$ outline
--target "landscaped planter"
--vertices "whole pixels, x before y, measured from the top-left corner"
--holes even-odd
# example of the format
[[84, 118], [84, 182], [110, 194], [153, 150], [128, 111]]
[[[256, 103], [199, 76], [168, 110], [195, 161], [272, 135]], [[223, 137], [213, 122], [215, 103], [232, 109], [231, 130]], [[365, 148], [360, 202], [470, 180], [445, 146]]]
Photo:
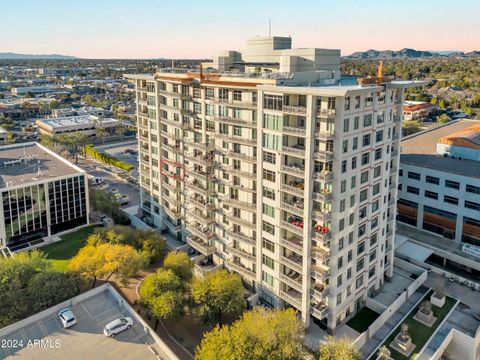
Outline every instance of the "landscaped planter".
[[431, 296], [430, 300], [431, 304], [436, 306], [437, 307], [441, 308], [444, 306], [445, 302], [445, 296], [442, 294], [435, 292], [431, 295]]
[[429, 327], [431, 327], [437, 319], [434, 315], [433, 317], [433, 311], [428, 314], [423, 313], [420, 309], [415, 315], [413, 318], [415, 320]]

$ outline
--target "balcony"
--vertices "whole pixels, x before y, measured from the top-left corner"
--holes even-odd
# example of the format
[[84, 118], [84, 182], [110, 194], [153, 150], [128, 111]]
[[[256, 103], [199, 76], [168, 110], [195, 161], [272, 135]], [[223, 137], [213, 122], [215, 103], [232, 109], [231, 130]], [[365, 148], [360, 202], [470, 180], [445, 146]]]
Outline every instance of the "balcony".
[[167, 181], [162, 181], [162, 186], [166, 188], [167, 189], [172, 192], [177, 193], [182, 191], [181, 187], [173, 186], [173, 185], [166, 182]]
[[303, 237], [303, 226], [294, 225], [294, 224], [284, 220], [283, 219], [280, 223], [281, 226], [290, 231], [294, 233]]
[[332, 151], [322, 150], [317, 150], [314, 154], [315, 159], [325, 162], [331, 161], [334, 159], [334, 155]]
[[170, 133], [166, 131], [162, 131], [161, 134], [164, 137], [166, 137], [172, 140], [178, 140], [178, 141], [182, 140], [182, 137], [179, 135], [172, 133]]
[[310, 311], [313, 316], [320, 320], [328, 316], [328, 308], [326, 304], [322, 302], [318, 303], [314, 303], [312, 302], [311, 304]]
[[[302, 278], [301, 274], [297, 273], [293, 276], [295, 277], [291, 277], [288, 275], [280, 273], [280, 280], [294, 289], [300, 292], [302, 292]], [[291, 273], [295, 274], [295, 271]]]
[[175, 153], [180, 154], [181, 152], [181, 147], [178, 145], [171, 145], [167, 143], [162, 143], [161, 146], [165, 149], [169, 151], [173, 151]]
[[283, 104], [282, 111], [284, 112], [292, 114], [296, 114], [305, 115], [306, 113], [307, 108], [304, 106], [303, 106], [284, 105]]
[[316, 210], [314, 209], [312, 213], [312, 217], [315, 221], [324, 223], [330, 221], [332, 216], [331, 217], [331, 213], [326, 211]]
[[209, 203], [205, 201], [203, 197], [198, 195], [196, 196], [190, 196], [187, 201], [188, 201], [188, 203], [194, 206], [203, 211], [209, 211], [213, 209], [214, 209], [215, 205], [213, 203]]
[[214, 150], [215, 146], [213, 143], [208, 143], [210, 144], [196, 142], [193, 138], [184, 138], [183, 140], [185, 144], [186, 144], [189, 146], [200, 150], [206, 152]]
[[206, 243], [216, 237], [216, 234], [205, 226], [201, 225], [197, 225], [191, 223], [191, 222], [186, 224], [186, 230], [190, 232], [198, 238], [202, 240]]
[[259, 103], [255, 102], [245, 102], [240, 100], [226, 99], [219, 98], [215, 98], [212, 100], [216, 103], [225, 105], [230, 106], [247, 108], [252, 109], [256, 109]]
[[230, 238], [241, 241], [247, 243], [251, 245], [256, 245], [256, 239], [239, 232], [233, 231], [233, 228], [227, 228], [225, 231], [226, 235]]
[[296, 157], [305, 158], [305, 148], [302, 146], [297, 145], [293, 146], [282, 146], [282, 150], [281, 151], [286, 154], [291, 155]]
[[328, 266], [325, 265], [320, 263], [315, 264], [317, 265], [312, 265], [311, 268], [312, 272], [317, 279], [322, 279], [322, 280], [327, 278], [329, 274], [329, 270]]
[[327, 286], [323, 283], [316, 282], [312, 282], [311, 287], [311, 293], [314, 297], [315, 298], [321, 301], [328, 296], [328, 286]]
[[207, 197], [214, 194], [216, 190], [207, 188], [200, 184], [199, 182], [194, 181], [192, 182], [188, 182], [186, 188], [187, 192], [190, 190], [206, 197]]
[[244, 250], [230, 246], [226, 246], [226, 250], [232, 254], [252, 262], [255, 262], [256, 258], [255, 255], [251, 254]]
[[169, 215], [171, 218], [176, 220], [181, 218], [181, 211], [176, 208], [170, 208], [166, 206], [163, 206], [163, 209], [167, 215]]
[[257, 123], [252, 120], [239, 119], [237, 118], [225, 116], [212, 116], [213, 120], [216, 121], [232, 125], [239, 125], [249, 127], [257, 127]]
[[301, 309], [302, 302], [301, 293], [293, 289], [291, 290], [280, 290], [280, 294], [281, 298], [298, 309]]
[[282, 165], [281, 167], [281, 171], [286, 173], [291, 174], [295, 176], [302, 177], [302, 179], [305, 175], [305, 170], [304, 166], [295, 164], [290, 164], [288, 165]]
[[312, 238], [313, 238], [322, 242], [325, 242], [331, 239], [331, 232], [329, 228], [327, 232], [320, 232], [315, 229], [315, 226], [312, 230]]
[[316, 136], [320, 138], [321, 139], [326, 140], [330, 140], [334, 139], [335, 135], [335, 132], [331, 130], [327, 130], [323, 131], [317, 131], [315, 132]]
[[317, 108], [317, 115], [321, 116], [322, 117], [330, 117], [335, 116], [336, 112], [336, 110], [334, 109], [325, 109]]
[[281, 190], [287, 192], [296, 196], [303, 197], [304, 195], [304, 184], [299, 182], [296, 183], [292, 181], [291, 184], [295, 184], [293, 185], [281, 184]]
[[300, 273], [302, 273], [302, 268], [303, 268], [302, 264], [302, 260], [300, 255], [297, 255], [294, 253], [288, 257], [286, 257], [282, 255], [280, 257], [280, 262], [285, 265], [294, 270]]
[[313, 199], [322, 202], [327, 202], [331, 201], [333, 196], [331, 192], [323, 191], [319, 190], [319, 191], [314, 190], [313, 195]]
[[162, 194], [162, 198], [172, 204], [176, 206], [180, 206], [182, 205], [181, 201], [174, 197], [173, 196], [175, 195], [169, 194], [167, 195], [164, 191]]
[[217, 133], [214, 136], [216, 139], [225, 140], [229, 142], [232, 142], [246, 145], [255, 146], [257, 145], [257, 139], [252, 139], [247, 137], [237, 136], [227, 134], [223, 134]]
[[210, 245], [206, 242], [195, 236], [191, 235], [186, 238], [186, 243], [190, 246], [198, 251], [204, 255], [207, 256], [214, 254], [216, 250], [215, 246]]
[[323, 256], [329, 256], [330, 252], [330, 248], [324, 244], [320, 242], [316, 242], [316, 245], [312, 245], [311, 250], [312, 252], [320, 254]]
[[283, 133], [286, 135], [298, 136], [305, 137], [306, 135], [306, 128], [287, 126], [283, 126], [282, 129]]
[[210, 215], [206, 215], [194, 209], [189, 209], [186, 214], [185, 216], [189, 221], [191, 217], [199, 223], [207, 225], [212, 223], [214, 222], [214, 218]]
[[225, 215], [225, 219], [231, 223], [246, 227], [250, 229], [256, 229], [256, 223], [255, 225], [252, 221], [246, 220], [245, 219], [230, 215]]
[[225, 198], [221, 199], [224, 204], [227, 205], [231, 206], [235, 208], [238, 208], [249, 211], [255, 211], [258, 205], [247, 202], [238, 200], [239, 199], [232, 199], [227, 197], [223, 197]]
[[257, 158], [255, 156], [247, 155], [243, 153], [240, 153], [232, 151], [226, 151], [224, 154], [228, 157], [232, 158], [233, 159], [243, 160], [243, 161], [255, 163], [257, 162]]
[[333, 172], [329, 171], [322, 171], [318, 172], [314, 172], [313, 177], [314, 179], [326, 182], [333, 180]]
[[168, 218], [164, 218], [163, 221], [165, 225], [169, 228], [172, 233], [176, 233], [181, 231], [182, 227], [181, 224], [179, 224], [177, 225], [172, 223]]
[[231, 166], [227, 168], [224, 168], [224, 172], [225, 171], [230, 174], [245, 177], [252, 179], [256, 179], [257, 175], [258, 174], [248, 172], [238, 169], [237, 169], [232, 166]]
[[296, 252], [301, 254], [303, 251], [303, 245], [301, 240], [293, 237], [288, 238], [282, 237], [280, 240], [280, 245], [281, 245], [288, 249]]
[[289, 212], [295, 215], [303, 217], [304, 215], [304, 213], [303, 202], [299, 202], [297, 205], [293, 205], [293, 203], [290, 204], [283, 201], [282, 201], [280, 205], [280, 207], [281, 209]]
[[213, 171], [209, 171], [207, 172], [200, 170], [194, 170], [194, 166], [189, 166], [187, 169], [187, 175], [196, 179], [203, 181], [209, 181], [213, 177], [214, 173]]
[[185, 158], [197, 164], [199, 164], [205, 166], [211, 165], [213, 163], [214, 157], [213, 155], [203, 155], [202, 153], [186, 152], [184, 154]]
[[[253, 280], [256, 280], [256, 275], [255, 271], [249, 268], [248, 268], [239, 262], [237, 261], [226, 261], [225, 263], [225, 267], [230, 270], [235, 272], [243, 276]], [[255, 264], [253, 264], [253, 268], [255, 268]]]

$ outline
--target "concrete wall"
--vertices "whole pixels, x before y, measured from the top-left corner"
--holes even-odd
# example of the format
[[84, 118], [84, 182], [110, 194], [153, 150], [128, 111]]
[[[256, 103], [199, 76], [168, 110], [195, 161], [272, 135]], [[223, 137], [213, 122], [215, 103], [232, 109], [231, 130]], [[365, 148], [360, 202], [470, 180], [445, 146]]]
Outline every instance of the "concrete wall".
[[442, 343], [432, 357], [431, 360], [437, 360], [441, 359], [445, 355], [451, 359], [474, 360], [478, 359], [479, 345], [480, 341], [480, 337], [478, 331], [476, 337], [474, 338], [466, 334], [461, 332], [456, 329], [451, 329], [450, 331]]

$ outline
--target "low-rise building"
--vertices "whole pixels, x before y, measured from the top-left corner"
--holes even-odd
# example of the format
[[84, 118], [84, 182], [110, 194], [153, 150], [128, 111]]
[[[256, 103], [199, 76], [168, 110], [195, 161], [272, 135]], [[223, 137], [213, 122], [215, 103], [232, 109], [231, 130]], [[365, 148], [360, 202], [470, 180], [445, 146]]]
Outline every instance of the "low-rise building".
[[84, 171], [48, 149], [37, 143], [31, 143], [8, 145], [0, 147], [0, 248], [8, 247], [12, 251], [38, 243], [39, 239], [87, 224], [89, 211], [87, 175]]
[[434, 233], [442, 237], [436, 241], [429, 241], [433, 236], [414, 236], [418, 240], [424, 243], [438, 256], [442, 258], [444, 267], [449, 262], [458, 262], [459, 267], [465, 268], [465, 261], [455, 256], [463, 254], [470, 259], [478, 261], [469, 265], [470, 269], [480, 270], [480, 122], [464, 119], [409, 136], [402, 141], [402, 150], [400, 164], [397, 220], [428, 234]]
[[1, 128], [0, 129], [0, 145], [4, 145], [8, 137], [8, 133], [5, 129]]
[[38, 119], [35, 121], [41, 135], [50, 135], [81, 132], [88, 136], [95, 136], [98, 128], [103, 128], [108, 132], [113, 133], [116, 128], [123, 125], [123, 122], [110, 118], [102, 118], [91, 115], [84, 115], [80, 116], [72, 116], [53, 118]]
[[100, 107], [92, 107], [86, 106], [79, 108], [61, 108], [52, 110], [52, 116], [56, 118], [71, 116], [81, 116], [86, 115], [101, 116], [105, 116], [110, 112]]
[[71, 92], [70, 90], [65, 88], [54, 86], [30, 86], [26, 87], [14, 87], [11, 89], [12, 95], [19, 96], [24, 96], [29, 93], [30, 93], [36, 96], [38, 95], [53, 94], [67, 94]]
[[438, 107], [427, 102], [415, 101], [405, 101], [403, 106], [404, 120], [422, 120], [428, 117], [430, 113], [434, 112], [434, 111], [438, 110]]

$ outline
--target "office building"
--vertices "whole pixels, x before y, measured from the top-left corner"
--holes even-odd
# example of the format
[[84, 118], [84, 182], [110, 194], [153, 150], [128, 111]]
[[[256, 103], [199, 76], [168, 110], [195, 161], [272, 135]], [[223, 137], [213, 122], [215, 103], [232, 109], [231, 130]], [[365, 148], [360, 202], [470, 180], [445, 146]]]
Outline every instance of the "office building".
[[393, 272], [393, 241], [402, 110], [405, 88], [421, 84], [384, 77], [357, 79], [340, 77], [340, 51], [321, 49], [291, 49], [291, 38], [269, 37], [249, 39], [244, 52], [230, 51], [222, 53], [197, 71], [185, 69], [162, 69], [153, 75], [128, 75], [136, 83], [142, 217], [198, 251], [208, 260], [239, 273], [247, 284], [259, 294], [260, 301], [271, 306], [292, 306], [299, 310], [305, 325], [313, 320], [332, 331], [363, 306], [366, 297], [375, 292]]
[[101, 128], [112, 134], [114, 133], [116, 128], [124, 125], [122, 122], [111, 118], [101, 118], [91, 115], [82, 115], [78, 116], [71, 116], [51, 118], [39, 119], [35, 120], [38, 127], [40, 134], [46, 135], [71, 134], [77, 132], [81, 132], [88, 136], [95, 136], [98, 128]]
[[[401, 143], [401, 155], [399, 185], [398, 214], [397, 219], [401, 222], [424, 232], [433, 233], [442, 237], [425, 236], [423, 244], [435, 255], [432, 260], [440, 258], [440, 265], [445, 266], [449, 264], [469, 271], [473, 269], [480, 272], [480, 121], [462, 119], [406, 137]], [[405, 229], [405, 235], [409, 235], [408, 227], [401, 226]]]
[[72, 229], [78, 226], [88, 224], [88, 189], [86, 173], [82, 170], [48, 149], [36, 143], [19, 144], [0, 146], [0, 248], [8, 247], [12, 251], [40, 243], [42, 238], [68, 230]]

